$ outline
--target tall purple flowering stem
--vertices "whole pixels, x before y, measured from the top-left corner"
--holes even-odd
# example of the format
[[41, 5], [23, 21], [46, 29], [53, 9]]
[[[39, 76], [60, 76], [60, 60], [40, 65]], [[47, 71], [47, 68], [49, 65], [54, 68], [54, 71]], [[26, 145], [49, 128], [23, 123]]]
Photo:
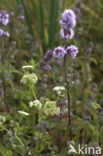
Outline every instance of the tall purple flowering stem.
[[64, 65], [63, 65], [64, 67], [65, 79], [67, 87], [67, 91], [68, 105], [68, 125], [70, 136], [70, 140], [72, 140], [72, 135], [71, 122], [70, 107], [70, 95], [69, 86], [67, 74], [67, 71], [66, 58], [68, 54], [72, 59], [76, 59], [74, 58], [76, 57], [78, 52], [78, 48], [74, 45], [72, 45], [68, 46], [68, 39], [72, 39], [74, 37], [74, 33], [73, 29], [76, 25], [76, 18], [75, 14], [73, 10], [69, 9], [70, 10], [65, 10], [62, 14], [61, 20], [59, 21], [61, 29], [60, 32], [61, 37], [64, 45], [63, 47], [59, 46], [54, 49], [53, 53], [53, 57], [57, 58], [59, 59], [64, 58]]
[[5, 69], [4, 64], [5, 66], [4, 57], [4, 39], [2, 35], [1, 42], [1, 48], [2, 46], [1, 51], [1, 56], [2, 70], [2, 78], [3, 90], [4, 98], [4, 102], [6, 109], [9, 114], [10, 110], [10, 107], [7, 101], [7, 95], [6, 91], [7, 93], [6, 87], [6, 83], [4, 73]]
[[64, 58], [64, 67], [65, 79], [67, 87], [67, 92], [68, 106], [68, 125], [70, 136], [70, 140], [72, 140], [72, 134], [71, 125], [71, 121], [70, 108], [70, 93], [68, 79], [67, 74], [67, 70], [66, 59], [67, 55], [65, 55]]

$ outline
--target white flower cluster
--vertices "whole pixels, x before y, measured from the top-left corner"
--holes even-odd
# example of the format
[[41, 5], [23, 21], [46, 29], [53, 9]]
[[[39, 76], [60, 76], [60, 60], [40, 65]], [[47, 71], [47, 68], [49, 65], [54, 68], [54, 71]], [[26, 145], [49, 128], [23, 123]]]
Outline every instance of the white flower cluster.
[[30, 108], [31, 107], [35, 106], [40, 109], [42, 106], [41, 102], [38, 100], [34, 100], [36, 101], [31, 101], [29, 104]]
[[36, 83], [38, 79], [35, 73], [30, 73], [32, 74], [27, 73], [29, 74], [24, 74], [21, 80], [21, 83], [26, 84], [31, 83], [35, 84]]
[[59, 96], [62, 92], [63, 90], [64, 92], [65, 88], [64, 86], [57, 86], [52, 89], [57, 92], [57, 93]]
[[44, 114], [48, 116], [50, 115], [54, 116], [52, 115], [59, 115], [60, 113], [60, 108], [56, 106], [56, 102], [54, 101], [46, 101], [45, 106], [44, 104], [43, 110]]
[[28, 113], [24, 111], [18, 111], [18, 113], [28, 116], [29, 116], [29, 113]]
[[31, 68], [33, 69], [33, 66], [29, 65], [24, 65], [26, 66], [22, 66], [22, 69]]

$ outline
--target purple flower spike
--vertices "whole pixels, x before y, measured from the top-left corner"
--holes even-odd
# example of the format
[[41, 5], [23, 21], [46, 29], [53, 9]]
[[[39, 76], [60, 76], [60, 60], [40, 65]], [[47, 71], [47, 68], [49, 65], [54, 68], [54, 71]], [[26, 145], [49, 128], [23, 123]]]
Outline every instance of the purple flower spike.
[[0, 15], [0, 23], [4, 26], [6, 26], [9, 22], [9, 14], [7, 14], [5, 10], [1, 10]]
[[82, 3], [80, 2], [82, 1], [78, 1], [76, 4], [76, 7], [81, 8]]
[[62, 28], [74, 28], [76, 25], [76, 17], [74, 11], [70, 10], [65, 10], [63, 14], [62, 15], [62, 20], [60, 20], [60, 24]]
[[62, 47], [58, 47], [54, 49], [53, 53], [53, 57], [59, 58], [63, 58], [66, 53], [65, 49]]
[[63, 14], [62, 15], [62, 19], [63, 21], [67, 21], [71, 18], [74, 18], [75, 20], [75, 14], [70, 8], [69, 10], [65, 10]]
[[51, 70], [51, 66], [50, 65], [46, 65], [42, 67], [44, 68], [42, 69], [49, 71]]
[[42, 67], [46, 65], [46, 62], [42, 61], [41, 63], [40, 61], [40, 66]]
[[50, 61], [53, 57], [53, 51], [52, 50], [48, 50], [45, 56], [44, 57], [44, 61], [46, 62]]
[[19, 5], [18, 9], [20, 14], [22, 14], [24, 10], [23, 6], [21, 5]]
[[62, 28], [60, 31], [61, 38], [66, 39], [72, 39], [74, 36], [74, 31], [71, 29], [67, 29], [63, 28], [65, 29]]
[[78, 8], [74, 8], [75, 15], [76, 14], [80, 14], [80, 9]]
[[72, 58], [73, 59], [77, 56], [78, 50], [78, 48], [76, 46], [72, 45], [70, 46], [68, 46], [66, 50], [67, 52]]

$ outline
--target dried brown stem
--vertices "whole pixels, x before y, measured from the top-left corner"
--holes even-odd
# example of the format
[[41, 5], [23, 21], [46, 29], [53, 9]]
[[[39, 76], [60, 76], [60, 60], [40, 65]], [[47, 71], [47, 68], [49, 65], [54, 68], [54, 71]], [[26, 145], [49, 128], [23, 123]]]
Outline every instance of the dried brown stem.
[[70, 108], [70, 96], [69, 85], [68, 81], [67, 72], [66, 59], [66, 54], [64, 57], [64, 67], [65, 79], [67, 87], [67, 91], [68, 105], [68, 124], [70, 136], [70, 140], [72, 140], [72, 134], [71, 125], [71, 121]]

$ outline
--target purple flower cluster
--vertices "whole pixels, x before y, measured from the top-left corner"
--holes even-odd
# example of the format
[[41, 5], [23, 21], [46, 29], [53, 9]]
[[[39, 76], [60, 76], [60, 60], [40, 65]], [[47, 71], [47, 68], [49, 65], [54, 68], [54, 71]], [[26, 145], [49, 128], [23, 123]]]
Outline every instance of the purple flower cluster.
[[[0, 23], [2, 27], [4, 26], [8, 26], [7, 25], [9, 22], [9, 14], [7, 14], [5, 10], [1, 10], [0, 13]], [[0, 36], [6, 35], [8, 38], [10, 36], [8, 32], [6, 30], [6, 32], [2, 29], [0, 29]]]
[[70, 47], [69, 45], [66, 49], [66, 50], [62, 47], [58, 47], [54, 49], [53, 53], [53, 57], [59, 58], [63, 58], [65, 54], [69, 54], [72, 58], [73, 59], [77, 56], [78, 50], [78, 48], [76, 46], [72, 45]]
[[78, 8], [81, 8], [82, 3], [80, 2], [82, 1], [78, 1], [76, 4], [77, 9]]
[[9, 14], [7, 14], [5, 10], [1, 10], [0, 13], [0, 22], [2, 26], [7, 26], [7, 25], [9, 22]]
[[24, 10], [23, 5], [20, 4], [18, 8], [19, 13], [22, 14]]
[[65, 49], [62, 47], [58, 47], [54, 49], [53, 53], [53, 57], [59, 58], [63, 58], [66, 53]]
[[18, 10], [20, 14], [18, 18], [20, 20], [24, 20], [24, 16], [22, 15], [24, 11], [24, 9], [22, 5], [19, 5]]
[[77, 55], [78, 51], [78, 48], [76, 46], [72, 45], [70, 46], [68, 46], [66, 50], [69, 55], [74, 59]]
[[44, 61], [46, 62], [48, 62], [53, 58], [53, 54], [52, 50], [48, 50], [45, 56], [44, 57]]
[[6, 32], [2, 29], [0, 29], [0, 36], [5, 35], [8, 37], [11, 35], [7, 32]]
[[51, 66], [47, 64], [53, 57], [53, 51], [52, 50], [48, 50], [46, 54], [43, 59], [43, 60], [40, 64], [40, 65], [44, 70], [49, 71], [51, 70]]
[[[60, 20], [61, 30], [60, 29], [60, 34], [62, 39], [66, 39], [64, 40], [67, 44], [67, 39], [72, 39], [74, 36], [74, 32], [72, 28], [74, 28], [76, 24], [76, 17], [74, 12], [70, 9], [69, 10], [65, 10], [63, 14], [62, 15], [62, 20]], [[67, 46], [64, 48], [65, 47], [60, 47], [60, 46], [55, 48], [53, 52], [53, 57], [58, 58], [62, 58], [67, 54], [69, 54], [72, 58], [73, 59], [77, 56], [78, 50], [78, 48], [76, 46], [72, 45], [71, 46]]]
[[82, 16], [81, 12], [80, 8], [81, 10], [82, 2], [80, 1], [78, 1], [75, 6], [76, 6], [74, 9], [74, 11], [77, 16], [77, 20], [81, 22], [81, 16]]
[[62, 18], [59, 23], [60, 23], [61, 28], [60, 32], [61, 38], [68, 39], [72, 39], [74, 36], [74, 31], [71, 29], [74, 28], [76, 25], [76, 17], [74, 12], [70, 9], [69, 10], [65, 10], [63, 14], [62, 13]]
[[65, 29], [61, 28], [60, 33], [62, 39], [69, 39], [67, 38], [72, 39], [74, 36], [74, 31], [71, 29], [63, 28]]

